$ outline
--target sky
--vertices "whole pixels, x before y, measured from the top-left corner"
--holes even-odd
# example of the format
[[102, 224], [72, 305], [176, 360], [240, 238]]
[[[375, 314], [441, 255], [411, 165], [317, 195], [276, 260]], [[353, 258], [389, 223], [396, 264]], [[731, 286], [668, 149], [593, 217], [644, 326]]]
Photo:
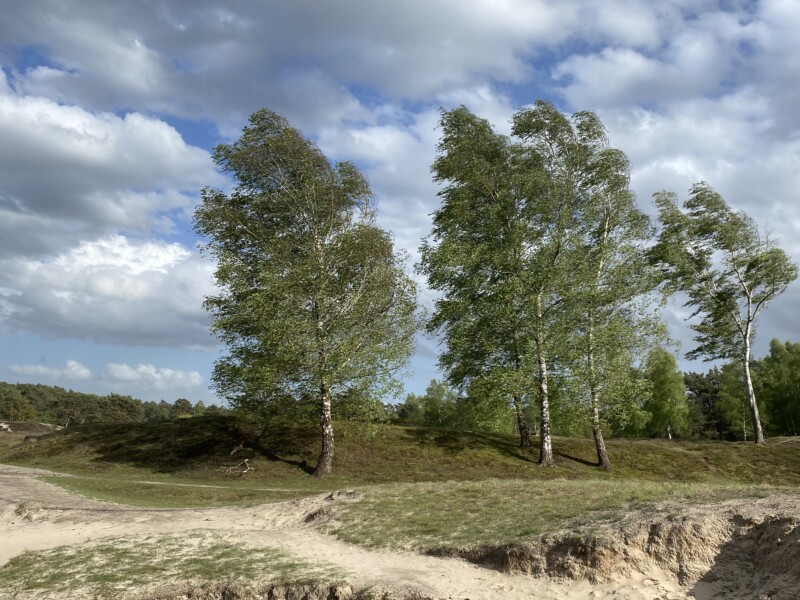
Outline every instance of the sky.
[[[593, 109], [608, 128], [612, 145], [625, 151], [632, 164], [632, 187], [643, 210], [655, 216], [652, 194], [666, 188], [685, 199], [692, 182], [707, 181], [734, 207], [746, 211], [798, 262], [800, 258], [800, 8], [799, 0], [729, 1], [683, 0], [386, 0], [321, 2], [308, 0], [141, 0], [28, 0], [5, 2], [0, 17], [0, 381], [43, 383], [93, 393], [124, 393], [147, 400], [219, 401], [209, 387], [214, 360], [224, 351], [212, 335], [201, 301], [215, 290], [212, 259], [201, 253], [190, 223], [202, 186], [229, 189], [232, 183], [215, 168], [210, 154], [216, 144], [237, 140], [249, 114], [264, 106], [283, 114], [334, 161], [352, 160], [366, 173], [376, 197], [379, 224], [393, 233], [396, 246], [408, 252], [410, 273], [439, 201], [429, 168], [436, 154], [438, 110], [464, 105], [507, 134], [512, 113], [542, 97], [566, 113]], [[800, 284], [795, 284], [761, 316], [754, 354], [764, 356], [771, 338], [800, 341]], [[420, 335], [405, 389], [418, 394], [436, 376], [437, 341]], [[663, 312], [673, 338], [682, 342], [681, 353], [692, 349], [686, 309], [674, 302]], [[708, 365], [681, 360], [683, 369], [703, 371]], [[420, 280], [422, 303], [430, 304], [432, 295]]]

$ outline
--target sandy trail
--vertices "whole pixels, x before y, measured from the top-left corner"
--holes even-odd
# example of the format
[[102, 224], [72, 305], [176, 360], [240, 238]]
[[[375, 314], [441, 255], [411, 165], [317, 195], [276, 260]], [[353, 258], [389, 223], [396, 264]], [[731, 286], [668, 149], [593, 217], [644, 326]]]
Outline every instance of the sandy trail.
[[0, 566], [25, 550], [40, 550], [63, 545], [82, 545], [113, 537], [136, 536], [194, 531], [223, 532], [233, 535], [239, 544], [256, 547], [275, 547], [308, 561], [329, 563], [348, 573], [348, 582], [355, 587], [373, 587], [398, 591], [415, 590], [435, 598], [486, 600], [499, 598], [512, 600], [537, 598], [542, 600], [600, 598], [627, 600], [674, 600], [691, 597], [688, 588], [680, 586], [674, 574], [655, 568], [645, 575], [634, 575], [623, 580], [600, 585], [582, 581], [571, 581], [506, 574], [458, 559], [434, 557], [406, 552], [371, 550], [350, 545], [315, 530], [305, 519], [308, 515], [339, 502], [349, 501], [346, 494], [330, 494], [259, 506], [185, 510], [165, 509], [138, 509], [81, 498], [35, 478], [47, 473], [40, 470], [0, 465]]

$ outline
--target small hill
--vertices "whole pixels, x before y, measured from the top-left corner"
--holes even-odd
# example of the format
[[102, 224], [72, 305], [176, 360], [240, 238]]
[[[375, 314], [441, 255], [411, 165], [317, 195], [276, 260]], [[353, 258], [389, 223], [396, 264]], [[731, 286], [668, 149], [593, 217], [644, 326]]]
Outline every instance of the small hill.
[[[555, 438], [556, 467], [544, 469], [536, 465], [537, 447], [521, 451], [514, 436], [395, 425], [373, 425], [344, 422], [336, 423], [336, 454], [333, 484], [479, 480], [488, 478], [511, 479], [638, 479], [656, 481], [800, 485], [800, 438], [771, 438], [765, 448], [749, 443], [639, 439], [615, 439], [608, 442], [613, 468], [607, 472], [596, 469], [594, 445], [591, 439]], [[257, 468], [247, 474], [248, 480], [289, 481], [308, 481], [319, 451], [318, 425], [275, 422], [263, 428], [245, 417], [229, 414], [140, 423], [78, 425], [38, 436], [35, 443], [0, 443], [0, 461], [78, 473], [126, 470], [191, 477], [207, 477], [222, 467], [233, 465], [246, 458]], [[244, 448], [231, 456], [231, 451], [243, 442]]]

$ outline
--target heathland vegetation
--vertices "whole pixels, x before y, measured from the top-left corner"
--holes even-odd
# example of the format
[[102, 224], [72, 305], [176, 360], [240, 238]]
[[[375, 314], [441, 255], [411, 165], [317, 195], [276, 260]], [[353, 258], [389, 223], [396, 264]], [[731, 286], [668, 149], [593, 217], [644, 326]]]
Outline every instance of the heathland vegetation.
[[[243, 585], [278, 569], [281, 582], [341, 580], [344, 576], [320, 571], [319, 560], [304, 563], [291, 553], [254, 551], [238, 536], [219, 539], [204, 530], [205, 522], [234, 515], [242, 520], [235, 525], [250, 531], [263, 528], [253, 505], [285, 501], [270, 514], [287, 513], [307, 502], [321, 510], [297, 514], [297, 525], [313, 546], [326, 543], [310, 526], [358, 546], [412, 550], [439, 555], [460, 555], [480, 562], [510, 551], [524, 553], [545, 534], [578, 556], [587, 549], [605, 548], [597, 535], [624, 522], [635, 528], [638, 518], [676, 528], [682, 521], [674, 516], [725, 500], [747, 503], [769, 496], [779, 503], [800, 486], [800, 436], [772, 438], [767, 446], [710, 440], [609, 438], [606, 445], [615, 458], [614, 470], [597, 470], [595, 445], [591, 437], [554, 437], [554, 465], [543, 470], [536, 462], [535, 449], [521, 448], [516, 434], [466, 431], [387, 422], [336, 421], [337, 451], [334, 473], [320, 481], [312, 477], [318, 450], [318, 425], [308, 419], [273, 415], [267, 422], [236, 412], [138, 423], [98, 423], [71, 426], [50, 433], [42, 426], [12, 422], [13, 433], [0, 433], [0, 462], [47, 468], [62, 473], [44, 479], [83, 496], [141, 507], [175, 508], [244, 505], [251, 508], [178, 514], [196, 533], [178, 537], [148, 528], [150, 538], [119, 538], [88, 547], [24, 553], [0, 569], [0, 589], [47, 591], [90, 587], [97, 598], [113, 598], [119, 589], [192, 580], [195, 589], [233, 578]], [[46, 510], [36, 502], [18, 506], [11, 519], [47, 519]], [[98, 513], [105, 528], [132, 512], [128, 507], [116, 517], [108, 506]], [[166, 513], [145, 510], [133, 516], [146, 522]], [[329, 491], [347, 489], [345, 502], [321, 500], [338, 496]], [[283, 573], [283, 563], [294, 565], [292, 572]], [[90, 564], [91, 578], [80, 576]], [[689, 552], [707, 551], [693, 545]], [[224, 570], [232, 560], [239, 566]], [[167, 561], [164, 552], [176, 552]]]

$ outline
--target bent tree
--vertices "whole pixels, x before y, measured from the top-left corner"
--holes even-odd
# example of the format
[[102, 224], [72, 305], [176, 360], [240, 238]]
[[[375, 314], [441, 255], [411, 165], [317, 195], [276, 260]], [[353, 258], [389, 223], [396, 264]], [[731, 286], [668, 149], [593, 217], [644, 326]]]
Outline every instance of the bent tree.
[[698, 346], [686, 355], [690, 358], [703, 356], [707, 359], [734, 359], [740, 361], [757, 445], [765, 442], [751, 375], [750, 363], [755, 321], [773, 299], [784, 292], [797, 277], [797, 268], [769, 236], [762, 235], [754, 221], [742, 211], [736, 212], [705, 182], [694, 184], [682, 210], [673, 192], [662, 191], [655, 195], [662, 227], [658, 242], [650, 251], [654, 262], [661, 267], [671, 289], [683, 291], [690, 297], [686, 305], [695, 308], [692, 317], [698, 316], [700, 321], [692, 325]]
[[562, 358], [562, 363], [568, 363], [573, 386], [586, 401], [600, 468], [607, 469], [611, 466], [602, 431], [605, 415], [614, 413], [618, 423], [623, 422], [632, 400], [640, 391], [630, 375], [633, 357], [657, 329], [647, 313], [646, 295], [656, 284], [647, 260], [645, 245], [651, 233], [649, 218], [636, 207], [634, 196], [629, 188], [629, 162], [623, 152], [610, 146], [606, 129], [594, 112], [582, 111], [568, 117], [546, 104], [538, 102], [535, 107], [521, 110], [515, 117], [513, 132], [534, 148], [541, 158], [550, 180], [548, 196], [559, 201], [538, 204], [568, 210], [555, 214], [560, 231], [559, 262], [553, 266], [565, 272], [565, 284], [556, 297], [572, 323], [568, 339], [561, 344], [571, 356]]
[[365, 396], [383, 393], [397, 382], [391, 376], [411, 355], [416, 324], [416, 287], [404, 271], [402, 258], [395, 252], [390, 235], [375, 224], [371, 190], [361, 173], [350, 163], [331, 164], [321, 151], [281, 116], [266, 109], [254, 113], [238, 141], [215, 148], [214, 162], [237, 183], [231, 195], [205, 187], [195, 214], [195, 230], [207, 239], [205, 247], [217, 260], [216, 279], [221, 293], [207, 297], [205, 305], [213, 317], [212, 329], [227, 347], [228, 354], [217, 361], [213, 375], [214, 388], [235, 406], [258, 412], [273, 403], [314, 398], [321, 423], [321, 451], [314, 475], [319, 478], [331, 471], [334, 454], [334, 434], [331, 413], [331, 397], [348, 393]]
[[[531, 317], [533, 310], [530, 276], [535, 270], [530, 256], [542, 238], [542, 232], [532, 225], [535, 219], [532, 189], [544, 178], [537, 157], [493, 130], [487, 121], [462, 107], [442, 113], [440, 124], [443, 133], [438, 149], [440, 153], [432, 167], [435, 181], [443, 184], [441, 207], [433, 214], [433, 231], [422, 247], [419, 270], [427, 276], [430, 287], [442, 293], [436, 304], [428, 329], [442, 334], [446, 348], [439, 361], [452, 384], [465, 388], [477, 385], [494, 387], [492, 397], [508, 400], [516, 413], [521, 447], [529, 444], [529, 431], [523, 412], [524, 403], [534, 383], [533, 373], [536, 367], [533, 341], [538, 323]], [[540, 446], [546, 451], [544, 465], [552, 462], [548, 415]], [[543, 410], [547, 410], [546, 381], [544, 387]]]

